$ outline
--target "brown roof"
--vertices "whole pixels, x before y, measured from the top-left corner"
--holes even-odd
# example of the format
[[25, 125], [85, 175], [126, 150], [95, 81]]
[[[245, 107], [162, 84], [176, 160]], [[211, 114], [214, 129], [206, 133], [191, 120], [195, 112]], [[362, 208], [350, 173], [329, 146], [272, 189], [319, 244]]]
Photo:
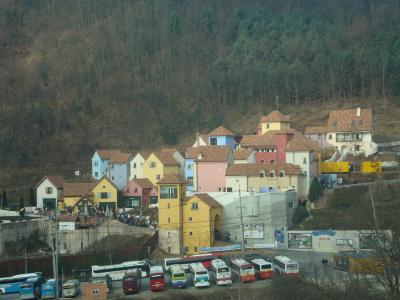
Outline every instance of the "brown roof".
[[58, 189], [59, 189], [63, 188], [64, 182], [65, 184], [65, 179], [60, 175], [52, 175], [48, 176], [44, 176], [41, 180], [36, 186], [36, 188], [46, 179], [47, 179]]
[[64, 186], [63, 196], [66, 197], [83, 196], [92, 194], [91, 190], [92, 188], [96, 183], [90, 183], [84, 182], [86, 183], [65, 183]]
[[139, 186], [143, 188], [148, 188], [150, 189], [154, 187], [152, 183], [146, 178], [136, 178], [132, 180], [134, 182]]
[[199, 162], [227, 162], [229, 157], [229, 154], [231, 150], [230, 146], [201, 146], [197, 147], [190, 147], [186, 149], [186, 158], [189, 159], [193, 159]]
[[360, 117], [357, 117], [357, 109], [349, 109], [347, 110], [336, 110], [330, 112], [327, 124], [327, 132], [343, 132], [366, 131], [372, 131], [372, 109], [360, 109]]
[[173, 156], [174, 153], [178, 151], [174, 148], [164, 148], [157, 151], [153, 152], [156, 157], [165, 165], [179, 165], [179, 163]]
[[243, 147], [249, 147], [270, 146], [275, 146], [276, 144], [274, 131], [269, 131], [261, 135], [244, 135], [240, 141], [240, 145]]
[[164, 176], [160, 181], [159, 179], [158, 184], [182, 184], [187, 183], [187, 181], [178, 175], [174, 174], [166, 174], [168, 175], [164, 175]]
[[238, 149], [233, 151], [233, 159], [236, 160], [246, 160], [251, 155], [253, 151], [250, 149]]
[[258, 163], [254, 164], [235, 164], [228, 166], [226, 172], [226, 176], [258, 176], [262, 169], [267, 174], [270, 170], [274, 170], [277, 173], [284, 169], [286, 175], [298, 175], [302, 174], [299, 166], [291, 164], [263, 164]]
[[221, 205], [213, 198], [209, 195], [205, 193], [199, 193], [201, 194], [196, 194], [191, 198], [196, 197], [200, 199], [207, 205], [212, 208], [213, 207], [221, 207]]
[[125, 153], [117, 152], [119, 153], [114, 153], [111, 158], [109, 162], [111, 164], [127, 163], [128, 162], [132, 159], [132, 154], [130, 153]]
[[223, 126], [219, 126], [219, 127], [215, 129], [208, 134], [208, 137], [213, 136], [232, 136], [236, 135], [229, 130]]
[[293, 133], [289, 139], [286, 151], [319, 151], [322, 149], [321, 148], [316, 141], [313, 141], [294, 129], [291, 130], [292, 134]]
[[262, 122], [290, 122], [290, 116], [288, 115], [284, 115], [278, 111], [276, 110], [275, 110], [271, 112], [266, 116], [262, 116], [260, 120]]
[[118, 149], [104, 149], [100, 150], [96, 150], [101, 159], [110, 160], [113, 155], [120, 152], [120, 150]]
[[323, 126], [318, 126], [320, 127], [306, 127], [304, 135], [305, 134], [325, 134], [327, 132], [327, 128]]
[[145, 161], [148, 157], [149, 157], [152, 152], [153, 151], [147, 150], [144, 150], [140, 151], [136, 154], [140, 154]]

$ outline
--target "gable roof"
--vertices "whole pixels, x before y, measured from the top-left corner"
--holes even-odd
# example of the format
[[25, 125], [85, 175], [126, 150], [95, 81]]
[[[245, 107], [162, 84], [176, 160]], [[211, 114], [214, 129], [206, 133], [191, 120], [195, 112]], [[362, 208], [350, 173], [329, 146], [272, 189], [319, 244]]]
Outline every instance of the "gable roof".
[[306, 127], [304, 134], [325, 134], [327, 132], [327, 128], [324, 126], [319, 126], [317, 127]]
[[132, 158], [132, 154], [131, 153], [127, 153], [117, 152], [112, 155], [109, 162], [111, 164], [116, 164], [125, 163], [129, 162]]
[[213, 198], [209, 195], [205, 193], [202, 193], [198, 194], [194, 194], [192, 198], [189, 199], [193, 199], [193, 197], [196, 197], [203, 201], [206, 205], [212, 208], [215, 207], [221, 207], [221, 205]]
[[226, 172], [226, 176], [258, 176], [262, 169], [267, 174], [270, 170], [274, 170], [277, 173], [284, 169], [286, 175], [301, 175], [302, 173], [300, 167], [296, 165], [290, 164], [284, 164], [280, 163], [276, 164], [266, 164], [256, 163], [254, 164], [235, 164], [228, 166]]
[[317, 151], [315, 152], [321, 151], [321, 147], [318, 144], [318, 142], [312, 140], [306, 137], [302, 134], [296, 130], [292, 129], [291, 132], [292, 134], [289, 139], [286, 150], [287, 151], [291, 152], [296, 151]]
[[44, 180], [47, 179], [58, 189], [62, 189], [64, 185], [65, 181], [66, 182], [64, 178], [60, 175], [51, 175], [49, 176], [44, 176], [41, 180], [36, 186], [36, 188], [41, 185]]
[[226, 146], [208, 146], [190, 147], [186, 149], [186, 158], [189, 159], [193, 159], [199, 162], [227, 162], [229, 158], [229, 154], [231, 150], [230, 146], [224, 145]]
[[250, 149], [238, 149], [233, 151], [233, 159], [236, 160], [245, 160], [249, 158], [249, 156], [254, 152]]
[[152, 152], [153, 151], [147, 150], [144, 150], [140, 151], [134, 156], [139, 155], [145, 160], [149, 157]]
[[357, 117], [357, 109], [349, 109], [345, 110], [336, 110], [330, 112], [327, 124], [327, 132], [343, 132], [366, 131], [372, 131], [372, 109], [360, 109], [360, 115], [361, 116]]
[[131, 182], [134, 182], [139, 186], [143, 188], [148, 188], [150, 189], [154, 187], [152, 183], [151, 183], [149, 179], [145, 178], [134, 178], [136, 179], [132, 179]]
[[154, 152], [152, 153], [165, 165], [179, 165], [179, 163], [173, 156], [175, 152], [177, 152], [178, 151], [174, 148], [164, 148]]
[[103, 180], [105, 180], [110, 184], [117, 190], [118, 190], [118, 188], [109, 178], [104, 175], [102, 178], [101, 178], [96, 182], [92, 185], [91, 190], [92, 192], [94, 188]]
[[232, 136], [236, 135], [229, 130], [223, 126], [222, 125], [213, 130], [208, 134], [208, 137], [213, 136]]
[[177, 174], [166, 174], [168, 175], [164, 175], [164, 176], [160, 181], [159, 179], [158, 184], [185, 184], [188, 182]]
[[96, 150], [96, 151], [100, 158], [106, 160], [110, 160], [113, 155], [120, 152], [120, 150], [118, 149], [99, 149], [101, 150]]
[[277, 110], [275, 110], [271, 112], [266, 116], [262, 116], [260, 119], [260, 122], [290, 122], [290, 116], [288, 115], [284, 115], [280, 112]]
[[82, 183], [65, 183], [64, 186], [63, 197], [75, 197], [73, 196], [79, 197], [92, 194], [91, 190], [93, 186], [96, 183], [90, 182], [86, 182]]
[[241, 138], [240, 145], [243, 147], [249, 147], [270, 146], [275, 146], [276, 144], [275, 136], [274, 131], [269, 131], [261, 135], [243, 135], [242, 140]]

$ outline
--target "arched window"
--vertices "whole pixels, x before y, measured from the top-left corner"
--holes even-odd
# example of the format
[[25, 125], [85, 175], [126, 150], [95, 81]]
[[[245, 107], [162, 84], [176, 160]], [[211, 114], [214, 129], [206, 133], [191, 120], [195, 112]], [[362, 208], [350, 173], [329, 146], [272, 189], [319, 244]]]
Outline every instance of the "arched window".
[[282, 169], [279, 173], [279, 177], [284, 177], [285, 175], [285, 171], [283, 170]]
[[269, 173], [269, 177], [272, 177], [270, 178], [275, 177], [275, 171], [270, 171]]

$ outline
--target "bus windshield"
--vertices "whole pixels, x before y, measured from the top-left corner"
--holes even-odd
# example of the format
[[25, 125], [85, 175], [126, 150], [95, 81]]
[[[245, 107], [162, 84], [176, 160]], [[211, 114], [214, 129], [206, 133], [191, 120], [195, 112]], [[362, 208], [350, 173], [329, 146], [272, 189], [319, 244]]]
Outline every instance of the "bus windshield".
[[163, 278], [163, 274], [151, 274], [150, 277], [152, 279], [154, 279]]
[[289, 270], [298, 269], [299, 268], [297, 264], [296, 264], [290, 263], [292, 264], [287, 264], [286, 269]]
[[262, 270], [267, 269], [271, 269], [272, 267], [272, 265], [270, 264], [265, 264], [260, 266]]
[[185, 278], [185, 274], [182, 272], [183, 273], [178, 272], [180, 273], [174, 273], [172, 276], [173, 279], [183, 279]]
[[222, 268], [218, 268], [218, 273], [229, 272], [229, 268], [228, 267], [224, 267]]
[[200, 271], [196, 272], [196, 275], [206, 275], [207, 273], [207, 271]]
[[252, 269], [252, 266], [250, 265], [245, 264], [247, 265], [242, 265], [240, 268], [243, 270], [248, 270]]

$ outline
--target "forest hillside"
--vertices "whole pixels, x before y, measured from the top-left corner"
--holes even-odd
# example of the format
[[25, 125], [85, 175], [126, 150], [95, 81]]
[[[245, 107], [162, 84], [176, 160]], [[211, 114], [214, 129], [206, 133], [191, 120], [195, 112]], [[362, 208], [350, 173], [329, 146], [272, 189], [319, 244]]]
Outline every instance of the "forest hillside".
[[[170, 145], [184, 145], [196, 131], [206, 132], [222, 123], [239, 132], [253, 129], [256, 117], [277, 107], [284, 112], [293, 113], [303, 127], [307, 121], [316, 122], [325, 119], [327, 110], [340, 106], [368, 106], [381, 111], [381, 116], [392, 116], [397, 122], [396, 111], [399, 107], [400, 83], [400, 2], [396, 0], [334, 0], [330, 1], [308, 0], [244, 0], [135, 0], [76, 0], [60, 1], [3, 0], [0, 6], [0, 188], [24, 187], [33, 185], [45, 174], [59, 173], [69, 178], [77, 168], [84, 173], [89, 172], [91, 155], [96, 148], [119, 148], [132, 151]], [[392, 126], [388, 126], [385, 138], [392, 139]], [[304, 108], [313, 109], [314, 115]]]

